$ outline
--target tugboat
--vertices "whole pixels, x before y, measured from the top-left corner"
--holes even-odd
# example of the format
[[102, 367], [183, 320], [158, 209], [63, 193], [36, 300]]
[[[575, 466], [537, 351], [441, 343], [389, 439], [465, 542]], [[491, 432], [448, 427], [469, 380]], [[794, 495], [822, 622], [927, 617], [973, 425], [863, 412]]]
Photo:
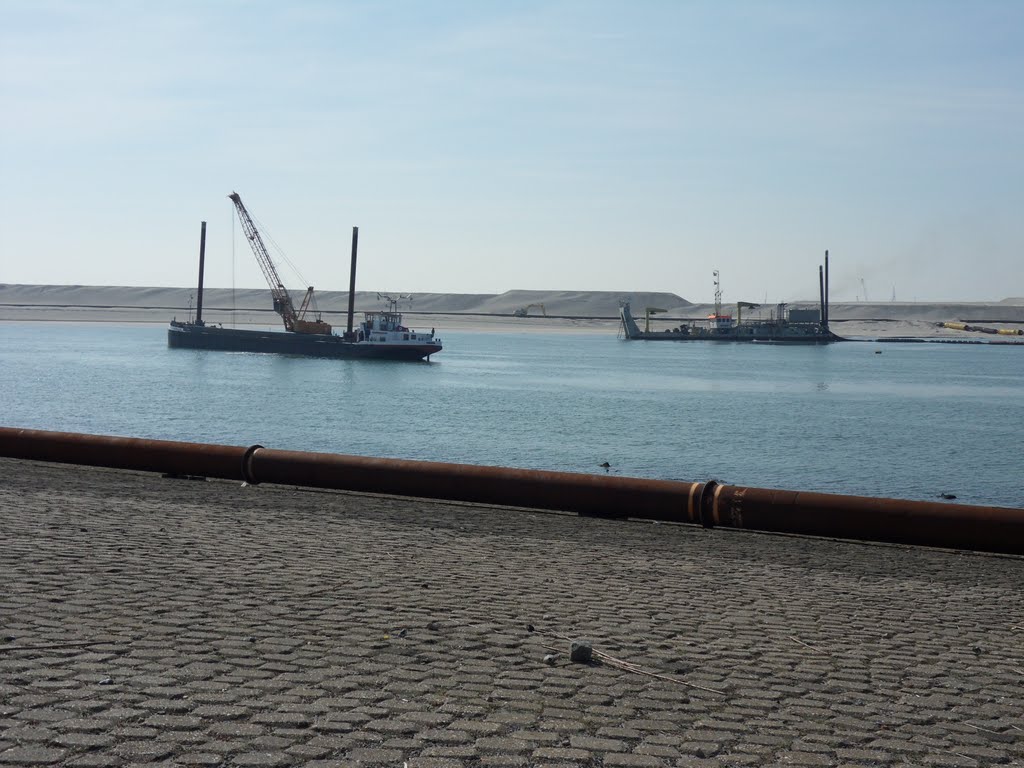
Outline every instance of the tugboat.
[[428, 333], [415, 331], [404, 326], [397, 299], [377, 294], [388, 302], [386, 310], [366, 312], [358, 328], [353, 328], [358, 227], [353, 228], [350, 286], [346, 331], [340, 336], [316, 312], [312, 319], [306, 318], [314, 296], [314, 288], [309, 286], [298, 311], [281, 280], [259, 233], [238, 193], [229, 196], [234, 203], [244, 231], [271, 290], [274, 310], [282, 317], [285, 331], [244, 330], [206, 324], [202, 318], [203, 281], [205, 254], [206, 222], [202, 222], [200, 247], [199, 278], [195, 318], [187, 321], [172, 320], [168, 329], [168, 346], [174, 348], [270, 353], [339, 358], [369, 358], [399, 360], [424, 360], [442, 350], [441, 340], [435, 337], [433, 329]]
[[[650, 317], [666, 310], [653, 307], [645, 308], [645, 330], [640, 329], [632, 315], [629, 302], [620, 302], [620, 319], [625, 338], [629, 340], [720, 341], [788, 343], [825, 343], [843, 340], [828, 329], [827, 278], [823, 278], [819, 266], [819, 281], [821, 293], [820, 310], [787, 310], [786, 304], [778, 304], [772, 318], [742, 321], [743, 308], [757, 309], [761, 305], [748, 302], [737, 302], [737, 319], [722, 312], [721, 291], [718, 270], [713, 271], [715, 290], [715, 309], [703, 324], [692, 323], [660, 331], [651, 331]], [[827, 275], [828, 254], [826, 250], [825, 262]]]

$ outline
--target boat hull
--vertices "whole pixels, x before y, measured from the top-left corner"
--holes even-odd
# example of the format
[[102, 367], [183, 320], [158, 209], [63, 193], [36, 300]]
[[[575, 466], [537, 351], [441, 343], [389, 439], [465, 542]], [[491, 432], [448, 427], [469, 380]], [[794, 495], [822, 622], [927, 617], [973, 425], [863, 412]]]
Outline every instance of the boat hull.
[[442, 350], [439, 342], [413, 343], [387, 342], [383, 343], [346, 341], [340, 336], [321, 334], [298, 334], [286, 332], [234, 329], [172, 321], [168, 331], [168, 347], [173, 348], [279, 354], [344, 359], [422, 360]]
[[628, 303], [623, 303], [620, 307], [621, 327], [627, 340], [678, 341], [697, 341], [795, 344], [818, 344], [829, 343], [844, 340], [820, 323], [761, 321], [735, 324], [730, 327], [713, 327], [685, 326], [658, 332], [640, 329], [632, 315]]
[[768, 332], [680, 333], [670, 331], [664, 332], [642, 332], [625, 336], [630, 340], [681, 341], [698, 341], [797, 344], [821, 344], [842, 341], [842, 338], [830, 332], [796, 332], [772, 333]]

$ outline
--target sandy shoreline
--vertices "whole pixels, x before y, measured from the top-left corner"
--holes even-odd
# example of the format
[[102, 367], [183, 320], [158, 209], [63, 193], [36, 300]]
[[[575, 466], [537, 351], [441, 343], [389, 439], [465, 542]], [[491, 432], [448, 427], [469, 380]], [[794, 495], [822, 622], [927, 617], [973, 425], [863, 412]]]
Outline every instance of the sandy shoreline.
[[[652, 328], [659, 329], [702, 318], [714, 310], [712, 305], [690, 303], [674, 294], [658, 293], [615, 294], [610, 292], [510, 291], [500, 295], [422, 294], [401, 304], [408, 325], [417, 329], [435, 328], [438, 334], [466, 331], [515, 333], [544, 332], [618, 333], [618, 300], [629, 299], [634, 307], [659, 306], [667, 311], [652, 318]], [[194, 290], [182, 288], [140, 288], [120, 287], [0, 285], [0, 321], [49, 322], [164, 323], [173, 318], [189, 318]], [[937, 325], [943, 322], [962, 322], [996, 328], [1024, 329], [1024, 302], [1016, 299], [992, 303], [833, 303], [830, 308], [833, 331], [841, 336], [886, 338], [899, 337], [1014, 341], [1014, 337], [951, 330]], [[210, 289], [204, 293], [204, 320], [214, 324], [278, 328], [266, 289]], [[325, 320], [339, 327], [346, 323], [347, 293], [326, 291], [317, 302]], [[376, 292], [356, 292], [356, 313], [382, 308]], [[745, 317], [767, 316], [775, 307], [746, 312]], [[789, 307], [816, 307], [812, 302], [794, 302]], [[528, 317], [515, 317], [514, 312], [528, 307]]]

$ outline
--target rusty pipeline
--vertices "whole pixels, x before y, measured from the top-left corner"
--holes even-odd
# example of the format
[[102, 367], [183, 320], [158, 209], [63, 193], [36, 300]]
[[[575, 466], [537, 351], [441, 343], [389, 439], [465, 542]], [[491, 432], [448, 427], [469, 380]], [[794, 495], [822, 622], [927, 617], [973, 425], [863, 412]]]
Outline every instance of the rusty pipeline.
[[610, 517], [638, 517], [688, 523], [696, 519], [692, 510], [698, 484], [624, 477], [377, 458], [268, 449], [258, 445], [242, 447], [5, 428], [0, 428], [0, 456], [17, 458], [239, 480], [253, 484], [270, 483], [573, 512], [586, 515]]
[[713, 525], [735, 528], [974, 550], [1024, 555], [1024, 509], [969, 505], [721, 485], [714, 488], [710, 499], [703, 500]]
[[256, 484], [271, 483], [454, 501], [563, 511], [602, 517], [639, 518], [733, 528], [955, 548], [1024, 555], [1024, 510], [1018, 509], [730, 486], [712, 481], [700, 483], [392, 459], [268, 449], [258, 445], [242, 447], [6, 428], [0, 428], [0, 455], [4, 457], [230, 479]]
[[694, 484], [623, 477], [378, 458], [333, 454], [261, 449], [252, 454], [247, 466], [250, 481], [297, 485], [435, 499], [575, 512], [579, 514], [609, 517], [643, 517], [681, 522], [688, 521], [687, 507]]
[[0, 456], [24, 459], [185, 475], [195, 475], [238, 480], [242, 479], [242, 466], [246, 448], [230, 446], [72, 433], [10, 428], [0, 428]]

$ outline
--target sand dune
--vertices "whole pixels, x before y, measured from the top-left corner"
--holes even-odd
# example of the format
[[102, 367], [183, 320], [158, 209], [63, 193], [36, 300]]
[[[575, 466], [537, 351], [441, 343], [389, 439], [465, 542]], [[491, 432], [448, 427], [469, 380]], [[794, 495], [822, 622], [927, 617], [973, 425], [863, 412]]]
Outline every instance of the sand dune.
[[[511, 290], [501, 294], [456, 294], [422, 293], [399, 302], [411, 325], [444, 329], [544, 330], [557, 328], [611, 332], [616, 328], [619, 301], [628, 299], [637, 315], [647, 306], [667, 310], [653, 319], [654, 327], [705, 317], [715, 309], [710, 303], [694, 304], [675, 294], [663, 292], [637, 292], [631, 293], [568, 291]], [[29, 321], [166, 322], [173, 317], [185, 320], [194, 310], [194, 288], [0, 284], [0, 320]], [[1024, 299], [1010, 298], [991, 303], [837, 302], [829, 307], [834, 330], [841, 335], [936, 336], [963, 337], [964, 333], [936, 327], [937, 322], [952, 321], [990, 324], [996, 327], [1021, 327], [1024, 323]], [[272, 310], [269, 290], [208, 288], [204, 293], [204, 319], [212, 323], [279, 326], [279, 320]], [[343, 326], [348, 302], [348, 292], [326, 291], [317, 294], [317, 308], [328, 322]], [[356, 291], [355, 306], [357, 312], [380, 309], [384, 304], [376, 291]], [[776, 309], [774, 304], [744, 311], [744, 317], [766, 317]], [[794, 308], [816, 308], [814, 300], [788, 304]], [[514, 312], [530, 306], [527, 318], [514, 317]], [[735, 304], [724, 304], [725, 311], [735, 312]]]
[[[582, 316], [616, 316], [620, 299], [627, 299], [635, 306], [657, 306], [672, 310], [686, 308], [691, 304], [675, 294], [659, 292], [633, 293], [511, 290], [501, 294], [453, 294], [419, 293], [400, 301], [401, 310], [437, 313], [470, 312], [489, 314], [510, 314], [531, 304], [543, 304], [546, 314]], [[0, 307], [94, 307], [101, 308], [124, 307], [163, 310], [169, 308], [185, 312], [194, 301], [195, 288], [147, 288], [104, 286], [0, 285]], [[270, 294], [267, 289], [236, 289], [207, 288], [204, 292], [204, 308], [220, 310], [234, 308], [245, 311], [271, 311]], [[338, 313], [347, 311], [348, 293], [339, 291], [316, 292], [317, 307], [323, 312]], [[356, 311], [376, 310], [382, 306], [381, 294], [373, 291], [356, 291]], [[542, 314], [541, 308], [530, 308], [530, 314]]]

